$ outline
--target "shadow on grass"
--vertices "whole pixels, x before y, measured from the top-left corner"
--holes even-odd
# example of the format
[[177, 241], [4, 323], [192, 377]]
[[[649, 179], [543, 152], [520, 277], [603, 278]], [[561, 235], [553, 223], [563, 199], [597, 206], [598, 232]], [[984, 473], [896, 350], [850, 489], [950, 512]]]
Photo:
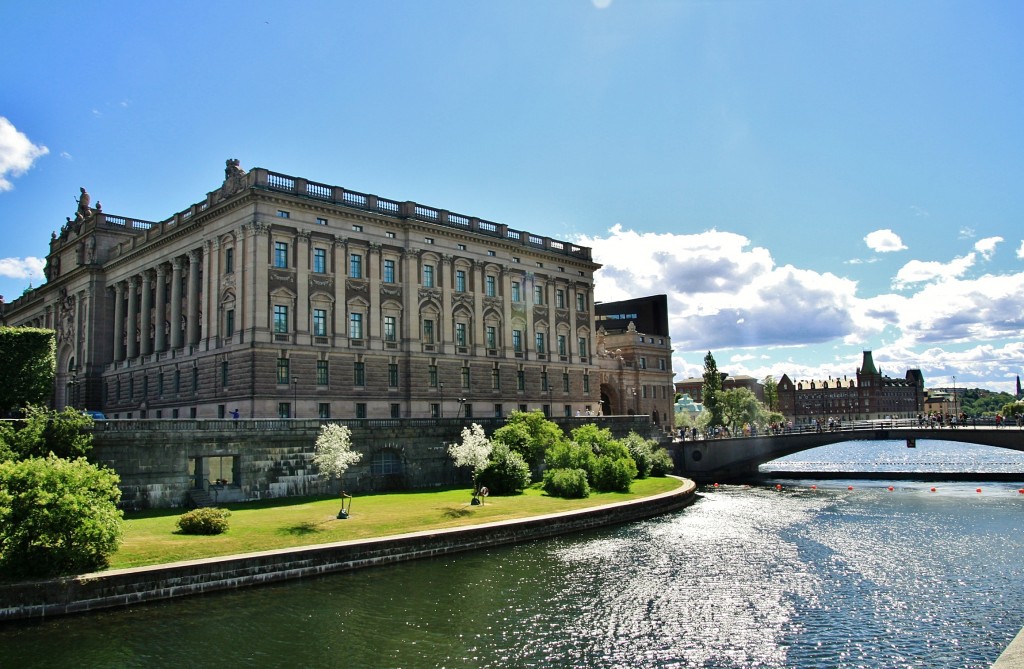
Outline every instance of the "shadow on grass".
[[320, 522], [305, 522], [294, 525], [281, 528], [278, 532], [280, 534], [294, 536], [304, 536], [321, 533], [327, 529], [323, 526], [330, 521], [324, 521]]
[[471, 514], [471, 510], [467, 507], [448, 507], [444, 509], [443, 515], [448, 518], [460, 518], [465, 517]]

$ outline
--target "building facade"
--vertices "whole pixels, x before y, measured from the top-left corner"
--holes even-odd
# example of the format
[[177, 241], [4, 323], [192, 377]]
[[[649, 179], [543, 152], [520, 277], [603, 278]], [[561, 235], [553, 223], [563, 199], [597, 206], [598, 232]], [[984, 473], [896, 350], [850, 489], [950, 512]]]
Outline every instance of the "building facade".
[[596, 333], [592, 283], [596, 265], [588, 248], [413, 202], [392, 200], [256, 168], [247, 172], [230, 159], [223, 184], [200, 202], [158, 223], [105, 214], [83, 188], [77, 212], [51, 237], [44, 284], [5, 306], [7, 325], [47, 327], [56, 330], [58, 369], [53, 405], [103, 411], [110, 418], [426, 418], [500, 416], [515, 410], [542, 410], [550, 416], [598, 410], [603, 396], [593, 357]]
[[[741, 388], [747, 388], [759, 401], [764, 402], [764, 385], [757, 379], [747, 375], [730, 375], [721, 373], [721, 387], [723, 391]], [[694, 402], [703, 403], [703, 389], [704, 381], [703, 377], [690, 377], [675, 383], [675, 391], [689, 396]]]
[[852, 377], [794, 381], [784, 374], [777, 384], [780, 412], [789, 419], [799, 422], [838, 420], [867, 420], [885, 418], [913, 418], [924, 411], [926, 396], [923, 376], [918, 369], [908, 369], [904, 378], [892, 378], [882, 375], [873, 362], [872, 352], [864, 350], [861, 366]]
[[650, 415], [653, 423], [665, 433], [672, 433], [674, 425], [674, 396], [671, 340], [669, 333], [666, 295], [657, 295], [616, 302], [599, 302], [595, 307], [598, 328], [597, 332], [595, 360], [599, 369], [601, 398], [600, 403], [601, 412], [606, 415]]

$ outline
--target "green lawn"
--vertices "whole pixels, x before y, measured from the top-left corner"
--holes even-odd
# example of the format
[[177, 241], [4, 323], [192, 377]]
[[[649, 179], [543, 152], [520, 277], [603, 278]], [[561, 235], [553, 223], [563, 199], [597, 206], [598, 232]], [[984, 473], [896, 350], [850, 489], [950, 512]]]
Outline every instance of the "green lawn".
[[350, 519], [336, 520], [341, 503], [339, 498], [289, 498], [225, 505], [231, 512], [229, 532], [213, 536], [182, 535], [177, 531], [176, 522], [182, 510], [158, 510], [126, 514], [126, 530], [124, 543], [111, 558], [111, 568], [124, 568], [250, 552], [373, 537], [517, 518], [590, 507], [648, 496], [675, 489], [682, 485], [678, 479], [654, 477], [633, 481], [631, 493], [600, 493], [581, 500], [568, 500], [547, 496], [535, 485], [522, 495], [507, 497], [489, 497], [484, 505], [471, 506], [469, 489], [443, 489], [358, 496], [353, 500]]

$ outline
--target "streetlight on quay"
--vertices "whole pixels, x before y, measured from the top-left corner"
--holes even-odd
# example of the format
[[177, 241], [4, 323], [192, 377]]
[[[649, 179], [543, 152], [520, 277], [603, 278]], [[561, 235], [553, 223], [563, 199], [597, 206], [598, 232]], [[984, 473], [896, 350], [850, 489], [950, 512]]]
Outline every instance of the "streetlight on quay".
[[456, 417], [462, 417], [463, 413], [464, 407], [467, 401], [467, 398], [463, 397], [458, 398], [459, 407], [459, 411]]
[[297, 388], [298, 380], [297, 376], [292, 376], [293, 392], [292, 415], [293, 418], [298, 418], [297, 413]]

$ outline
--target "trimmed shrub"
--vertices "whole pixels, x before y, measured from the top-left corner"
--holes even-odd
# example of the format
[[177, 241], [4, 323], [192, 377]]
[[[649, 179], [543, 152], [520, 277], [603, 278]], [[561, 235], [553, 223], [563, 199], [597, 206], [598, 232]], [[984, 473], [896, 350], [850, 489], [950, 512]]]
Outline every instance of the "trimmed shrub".
[[122, 515], [116, 504], [120, 499], [119, 478], [113, 471], [91, 464], [84, 459], [66, 460], [52, 456], [0, 463], [0, 572], [12, 578], [42, 578], [95, 571], [107, 565], [109, 555], [118, 549], [124, 530]]
[[545, 472], [543, 482], [543, 490], [550, 496], [572, 499], [580, 499], [589, 497], [590, 493], [587, 472], [581, 469], [553, 469]]
[[183, 534], [206, 535], [213, 535], [222, 533], [228, 530], [228, 518], [230, 514], [229, 510], [213, 507], [205, 507], [192, 510], [180, 516], [176, 525]]
[[613, 458], [606, 456], [602, 456], [597, 459], [593, 475], [593, 486], [595, 490], [602, 492], [629, 492], [632, 480], [636, 478], [637, 468], [632, 458]]
[[521, 454], [503, 443], [495, 442], [491, 451], [489, 464], [481, 471], [478, 477], [478, 485], [488, 487], [490, 494], [497, 495], [513, 495], [520, 494], [531, 484], [531, 472], [528, 464]]
[[652, 463], [651, 476], [663, 477], [674, 472], [675, 465], [672, 457], [668, 450], [664, 448], [656, 448], [652, 454]]

